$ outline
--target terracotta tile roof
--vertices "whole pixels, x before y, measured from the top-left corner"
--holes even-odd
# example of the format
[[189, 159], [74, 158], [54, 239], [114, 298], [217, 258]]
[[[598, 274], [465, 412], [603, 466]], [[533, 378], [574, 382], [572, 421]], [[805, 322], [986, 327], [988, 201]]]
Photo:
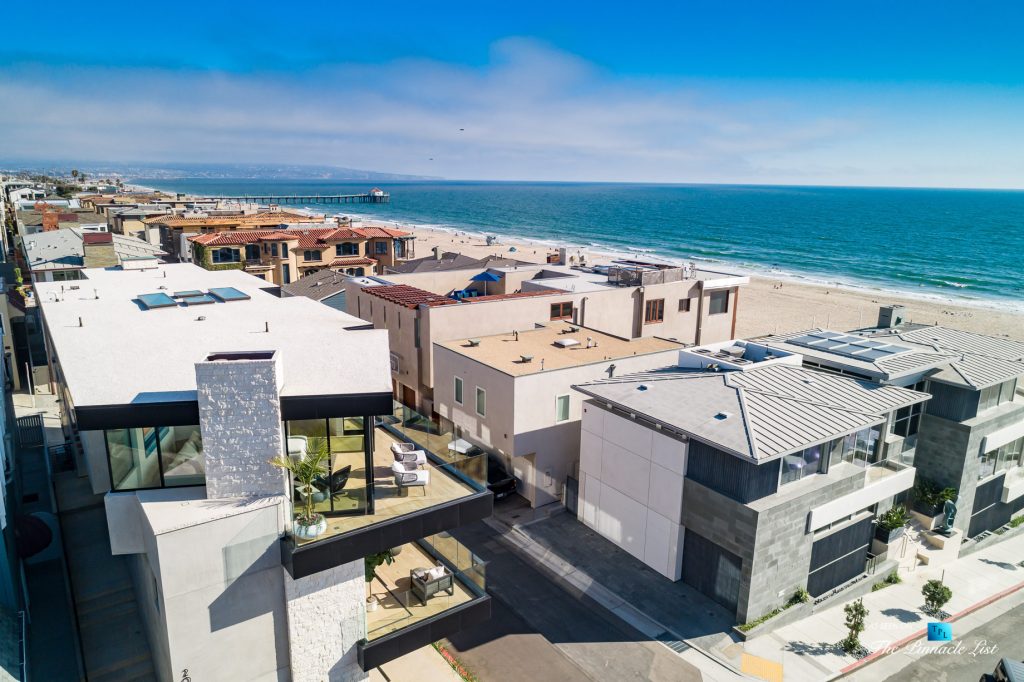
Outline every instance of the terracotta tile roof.
[[348, 256], [336, 258], [329, 263], [327, 267], [350, 266], [364, 266], [362, 265], [372, 266], [376, 265], [377, 261], [371, 258], [360, 256]]
[[410, 309], [414, 309], [423, 304], [433, 307], [444, 305], [458, 305], [457, 301], [428, 291], [407, 285], [389, 285], [368, 287], [362, 289], [367, 293], [374, 295], [390, 302], [399, 304]]
[[354, 231], [368, 238], [393, 238], [409, 236], [413, 233], [392, 228], [372, 226], [367, 227], [353, 228]]
[[274, 241], [284, 241], [297, 239], [298, 235], [283, 231], [265, 230], [240, 230], [215, 233], [208, 233], [195, 235], [188, 237], [189, 241], [208, 246], [229, 246]]

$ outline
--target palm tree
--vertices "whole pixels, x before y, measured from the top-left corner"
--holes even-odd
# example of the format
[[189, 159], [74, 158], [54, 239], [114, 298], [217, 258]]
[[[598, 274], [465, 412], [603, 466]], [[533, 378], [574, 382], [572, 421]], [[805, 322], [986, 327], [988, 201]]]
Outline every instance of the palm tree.
[[77, 179], [79, 175], [79, 171], [76, 169], [72, 169], [71, 174], [72, 178]]
[[287, 456], [278, 457], [270, 460], [270, 464], [288, 471], [292, 474], [293, 478], [305, 492], [303, 494], [303, 513], [295, 518], [299, 524], [305, 526], [315, 526], [320, 520], [320, 514], [314, 512], [314, 502], [313, 497], [314, 483], [327, 472], [329, 456], [326, 438], [310, 438], [307, 442], [307, 451], [301, 458], [297, 459]]

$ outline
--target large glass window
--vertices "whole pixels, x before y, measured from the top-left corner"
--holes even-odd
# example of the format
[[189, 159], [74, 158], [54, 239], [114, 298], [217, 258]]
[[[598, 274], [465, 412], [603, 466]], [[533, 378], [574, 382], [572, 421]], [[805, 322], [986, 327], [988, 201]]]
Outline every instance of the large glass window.
[[454, 377], [454, 400], [457, 404], [462, 405], [463, 403], [463, 398], [464, 388], [463, 379], [460, 377]]
[[260, 258], [260, 248], [258, 244], [249, 244], [245, 246], [246, 258], [247, 261], [258, 261]]
[[1024, 466], [1024, 437], [1022, 437], [981, 455], [978, 478], [982, 479], [1016, 467]]
[[345, 242], [336, 244], [336, 256], [354, 256], [359, 255], [359, 244], [352, 242]]
[[572, 301], [568, 302], [564, 302], [551, 304], [550, 309], [550, 320], [554, 321], [557, 320], [571, 319], [573, 306]]
[[388, 247], [387, 242], [383, 241], [379, 241], [374, 243], [374, 248], [375, 254], [380, 255], [386, 255], [388, 251]]
[[105, 435], [112, 486], [114, 490], [127, 490], [195, 485], [203, 485], [205, 481], [205, 463], [199, 425], [166, 427], [149, 427], [106, 430]]
[[315, 511], [327, 514], [359, 514], [369, 512], [370, 488], [372, 481], [372, 463], [365, 421], [362, 417], [347, 417], [326, 419], [294, 420], [286, 423], [286, 440], [288, 456], [299, 459], [317, 451], [326, 454], [323, 472], [309, 488], [296, 484], [293, 489], [293, 500], [297, 504], [305, 500], [308, 495], [312, 497]]
[[709, 315], [727, 313], [729, 308], [728, 303], [729, 291], [715, 291], [710, 293], [709, 302]]
[[211, 261], [216, 264], [223, 263], [237, 263], [241, 261], [240, 251], [236, 248], [230, 247], [220, 247], [222, 248], [213, 249], [211, 253]]

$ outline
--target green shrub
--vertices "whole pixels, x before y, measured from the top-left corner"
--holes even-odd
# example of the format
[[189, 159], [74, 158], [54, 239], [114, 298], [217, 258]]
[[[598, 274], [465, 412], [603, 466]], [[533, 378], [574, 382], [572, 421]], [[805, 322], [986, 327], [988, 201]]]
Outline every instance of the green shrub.
[[946, 603], [952, 598], [952, 590], [940, 580], [933, 579], [928, 581], [922, 589], [922, 595], [924, 596], [926, 609], [934, 613], [939, 612]]
[[845, 620], [845, 624], [848, 630], [848, 635], [839, 643], [843, 650], [848, 654], [853, 654], [862, 648], [859, 638], [860, 634], [864, 631], [866, 618], [869, 612], [863, 605], [863, 600], [859, 599], [844, 606]]
[[879, 516], [877, 524], [880, 529], [887, 531], [893, 531], [906, 525], [910, 521], [910, 517], [905, 507], [900, 504], [896, 504], [890, 509]]
[[1024, 514], [1013, 519], [1009, 523], [1010, 527], [1015, 528], [1019, 526], [1024, 525]]

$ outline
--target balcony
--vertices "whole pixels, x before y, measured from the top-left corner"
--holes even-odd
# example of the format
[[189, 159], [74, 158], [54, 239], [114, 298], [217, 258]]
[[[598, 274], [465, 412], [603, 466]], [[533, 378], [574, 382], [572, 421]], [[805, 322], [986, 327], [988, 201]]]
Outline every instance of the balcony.
[[810, 510], [808, 518], [808, 531], [813, 532], [837, 520], [841, 519], [913, 487], [916, 472], [915, 468], [894, 460], [882, 460], [864, 467], [864, 486]]
[[[388, 422], [373, 427], [372, 470], [370, 477], [361, 462], [362, 455], [333, 458], [331, 470], [335, 473], [344, 467], [349, 472], [345, 487], [330, 500], [318, 502], [316, 511], [326, 504], [327, 529], [312, 540], [291, 536], [284, 540], [283, 563], [295, 579], [424, 537], [490, 516], [493, 505], [491, 493], [486, 489], [486, 461], [484, 455], [466, 456], [453, 453], [440, 457], [417, 441], [417, 446], [426, 450], [428, 461], [417, 469], [427, 480], [425, 485], [399, 486], [391, 469], [394, 462], [391, 445], [398, 442], [411, 442]], [[373, 504], [366, 504], [368, 492]], [[332, 443], [340, 439], [332, 436]]]
[[[366, 617], [367, 637], [356, 645], [359, 661], [363, 670], [369, 670], [425, 645], [490, 618], [490, 598], [485, 591], [486, 564], [445, 532], [433, 536], [399, 546], [393, 563], [381, 565], [366, 589], [378, 600], [375, 608], [368, 607]], [[444, 575], [438, 579], [421, 581], [414, 587], [412, 573], [440, 565], [444, 567]]]

